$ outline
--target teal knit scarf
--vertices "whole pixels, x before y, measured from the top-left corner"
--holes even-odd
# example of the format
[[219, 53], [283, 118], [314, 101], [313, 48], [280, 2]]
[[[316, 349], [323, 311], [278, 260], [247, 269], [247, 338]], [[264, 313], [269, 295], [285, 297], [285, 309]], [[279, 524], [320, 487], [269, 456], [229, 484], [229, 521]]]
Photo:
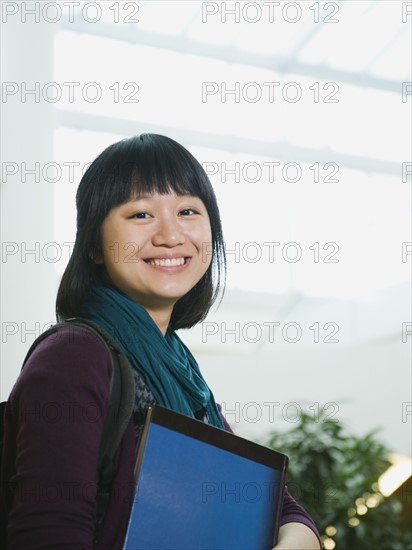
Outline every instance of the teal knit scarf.
[[[98, 286], [91, 293], [82, 310], [82, 315], [96, 322], [113, 337], [129, 360], [133, 369], [139, 373], [152, 393], [157, 404], [194, 418], [197, 412], [203, 410], [206, 414], [208, 423], [223, 429], [223, 423], [212, 394], [201, 373], [198, 364], [189, 350], [173, 330], [169, 327], [164, 337], [150, 316], [141, 305], [112, 287]], [[136, 401], [140, 396], [136, 395]]]

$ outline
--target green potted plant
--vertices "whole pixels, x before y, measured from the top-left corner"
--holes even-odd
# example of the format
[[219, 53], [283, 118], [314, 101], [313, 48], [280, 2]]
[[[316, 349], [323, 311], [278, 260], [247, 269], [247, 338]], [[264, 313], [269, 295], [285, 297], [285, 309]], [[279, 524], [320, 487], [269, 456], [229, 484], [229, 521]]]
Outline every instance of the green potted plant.
[[388, 449], [376, 438], [376, 430], [361, 437], [348, 434], [340, 421], [328, 419], [323, 412], [316, 416], [303, 412], [300, 419], [289, 432], [271, 433], [263, 443], [267, 446], [288, 454], [290, 459], [287, 484], [291, 493], [310, 513], [318, 527], [324, 548], [330, 550], [412, 550], [412, 533], [410, 524], [402, 516], [403, 500], [402, 493], [385, 498], [379, 490], [378, 480], [382, 473], [390, 466]]

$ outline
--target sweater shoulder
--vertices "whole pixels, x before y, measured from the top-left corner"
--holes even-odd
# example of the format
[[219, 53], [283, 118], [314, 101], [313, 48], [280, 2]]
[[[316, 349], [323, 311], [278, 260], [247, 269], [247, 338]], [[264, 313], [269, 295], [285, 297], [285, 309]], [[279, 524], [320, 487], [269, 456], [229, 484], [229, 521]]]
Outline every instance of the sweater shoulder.
[[91, 332], [80, 327], [72, 326], [66, 326], [58, 329], [40, 341], [27, 360], [24, 368], [31, 364], [47, 359], [52, 360], [58, 360], [59, 364], [74, 360], [83, 365], [90, 363], [102, 362], [110, 364], [111, 360], [110, 353], [107, 347], [101, 339]]
[[76, 327], [69, 326], [60, 328], [55, 332], [44, 338], [35, 348], [25, 363], [12, 391], [11, 398], [15, 397], [20, 394], [23, 389], [36, 388], [37, 393], [41, 394], [43, 390], [49, 389], [51, 393], [59, 387], [71, 388], [75, 391], [85, 387], [92, 387], [103, 394], [109, 394], [109, 386], [112, 374], [112, 362], [110, 352], [102, 340], [89, 331]]

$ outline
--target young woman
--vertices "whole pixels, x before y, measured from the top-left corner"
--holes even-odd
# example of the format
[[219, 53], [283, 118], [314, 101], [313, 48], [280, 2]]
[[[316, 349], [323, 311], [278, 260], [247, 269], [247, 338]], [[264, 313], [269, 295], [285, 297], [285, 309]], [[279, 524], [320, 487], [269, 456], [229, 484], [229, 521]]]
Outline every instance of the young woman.
[[[106, 516], [97, 549], [122, 549], [130, 509], [136, 446], [145, 406], [156, 403], [230, 431], [194, 358], [176, 334], [175, 329], [188, 328], [203, 320], [223, 285], [225, 270], [225, 255], [220, 217], [214, 193], [207, 175], [193, 156], [174, 140], [160, 135], [144, 134], [114, 144], [101, 153], [84, 174], [77, 193], [77, 234], [73, 252], [60, 284], [57, 297], [57, 317], [61, 320], [73, 317], [85, 317], [98, 324], [115, 339], [131, 363], [136, 384], [134, 412], [115, 457], [116, 471]], [[99, 445], [108, 404], [111, 375], [111, 358], [103, 344], [95, 339], [86, 338], [82, 330], [64, 327], [42, 342], [30, 357], [12, 391], [6, 418], [6, 435], [3, 461], [1, 497], [8, 516], [8, 549], [92, 549], [96, 518], [96, 474]], [[316, 529], [311, 519], [286, 491], [277, 549], [318, 549], [320, 545]]]

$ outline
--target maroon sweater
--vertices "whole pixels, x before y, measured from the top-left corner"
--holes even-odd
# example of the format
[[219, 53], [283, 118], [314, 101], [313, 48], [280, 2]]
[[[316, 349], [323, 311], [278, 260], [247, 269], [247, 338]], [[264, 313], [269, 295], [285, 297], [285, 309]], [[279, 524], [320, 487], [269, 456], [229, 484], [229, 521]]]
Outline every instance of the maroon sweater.
[[[3, 457], [2, 484], [0, 495], [2, 509], [8, 512], [8, 542], [10, 550], [92, 550], [95, 525], [96, 478], [98, 454], [103, 425], [109, 402], [109, 389], [112, 369], [110, 356], [102, 343], [96, 339], [86, 342], [82, 330], [64, 328], [40, 343], [24, 367], [11, 393], [5, 421], [5, 444]], [[98, 549], [103, 550], [121, 550], [127, 526], [133, 494], [133, 475], [136, 447], [135, 429], [131, 419], [115, 457], [117, 470]], [[281, 524], [297, 521], [308, 526], [318, 535], [315, 525], [308, 515], [286, 491], [283, 506]], [[0, 546], [4, 546], [0, 536]]]

